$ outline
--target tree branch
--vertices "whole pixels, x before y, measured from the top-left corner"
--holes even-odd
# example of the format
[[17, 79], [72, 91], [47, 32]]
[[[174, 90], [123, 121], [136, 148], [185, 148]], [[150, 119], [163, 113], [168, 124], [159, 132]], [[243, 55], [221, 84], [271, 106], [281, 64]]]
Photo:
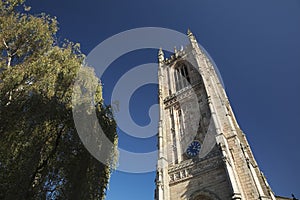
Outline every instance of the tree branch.
[[7, 68], [10, 68], [11, 64], [12, 56], [10, 52], [9, 46], [7, 44], [4, 38], [3, 39], [3, 43], [6, 49], [8, 58], [7, 63]]
[[57, 150], [58, 146], [59, 145], [63, 130], [64, 130], [64, 125], [58, 133], [56, 139], [54, 148], [52, 150], [47, 158], [43, 160], [41, 164], [37, 166], [36, 170], [35, 171], [32, 175], [30, 180], [30, 184], [27, 192], [26, 195], [27, 198], [30, 198], [30, 195], [32, 192], [34, 182], [38, 173], [42, 171], [42, 170], [48, 163], [51, 157], [52, 158], [54, 156]]

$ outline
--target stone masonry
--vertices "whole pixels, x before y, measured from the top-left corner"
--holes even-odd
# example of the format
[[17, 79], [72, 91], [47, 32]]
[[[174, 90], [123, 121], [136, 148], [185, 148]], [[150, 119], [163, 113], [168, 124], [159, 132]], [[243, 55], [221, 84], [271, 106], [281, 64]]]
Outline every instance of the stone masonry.
[[[159, 150], [156, 181], [155, 200], [228, 200], [232, 199], [255, 200], [275, 200], [276, 198], [259, 168], [254, 158], [246, 138], [235, 118], [223, 86], [216, 72], [214, 63], [204, 50], [197, 42], [193, 34], [188, 30], [188, 36], [190, 43], [187, 47], [178, 50], [169, 58], [164, 58], [164, 54], [161, 49], [158, 56], [159, 64], [158, 74], [159, 84], [159, 100], [160, 114], [158, 140], [158, 146]], [[191, 146], [193, 141], [201, 144], [200, 150], [195, 147]], [[196, 152], [197, 156], [192, 156], [187, 153], [188, 148]]]

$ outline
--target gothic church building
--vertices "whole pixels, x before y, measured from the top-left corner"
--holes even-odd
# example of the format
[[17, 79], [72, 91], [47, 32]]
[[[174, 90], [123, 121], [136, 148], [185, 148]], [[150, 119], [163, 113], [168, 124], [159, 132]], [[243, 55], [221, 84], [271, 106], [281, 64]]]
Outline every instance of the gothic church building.
[[213, 62], [198, 44], [193, 34], [188, 30], [189, 45], [183, 49], [175, 51], [171, 58], [164, 58], [163, 50], [159, 50], [158, 60], [159, 100], [160, 114], [158, 138], [158, 147], [159, 153], [158, 157], [156, 183], [155, 200], [253, 200], [265, 200], [288, 199], [288, 198], [276, 197], [268, 184], [266, 179], [258, 167], [246, 138], [239, 126], [233, 112], [223, 86], [216, 72]]

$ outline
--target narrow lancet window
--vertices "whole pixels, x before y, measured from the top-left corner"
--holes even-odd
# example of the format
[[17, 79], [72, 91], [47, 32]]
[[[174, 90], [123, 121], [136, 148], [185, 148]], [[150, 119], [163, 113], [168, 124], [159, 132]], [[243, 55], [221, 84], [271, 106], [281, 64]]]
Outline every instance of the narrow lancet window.
[[184, 64], [180, 64], [182, 65], [177, 66], [175, 70], [174, 71], [174, 77], [176, 89], [176, 91], [178, 91], [190, 85], [191, 81], [189, 74], [189, 72], [188, 67]]

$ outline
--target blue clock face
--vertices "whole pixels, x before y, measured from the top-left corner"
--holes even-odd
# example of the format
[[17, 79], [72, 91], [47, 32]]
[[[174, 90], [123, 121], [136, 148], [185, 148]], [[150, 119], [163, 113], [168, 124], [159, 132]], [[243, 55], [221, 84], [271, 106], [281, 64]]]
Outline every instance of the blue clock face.
[[199, 154], [201, 146], [200, 142], [198, 140], [194, 140], [188, 147], [186, 151], [186, 152], [189, 157], [193, 157]]

